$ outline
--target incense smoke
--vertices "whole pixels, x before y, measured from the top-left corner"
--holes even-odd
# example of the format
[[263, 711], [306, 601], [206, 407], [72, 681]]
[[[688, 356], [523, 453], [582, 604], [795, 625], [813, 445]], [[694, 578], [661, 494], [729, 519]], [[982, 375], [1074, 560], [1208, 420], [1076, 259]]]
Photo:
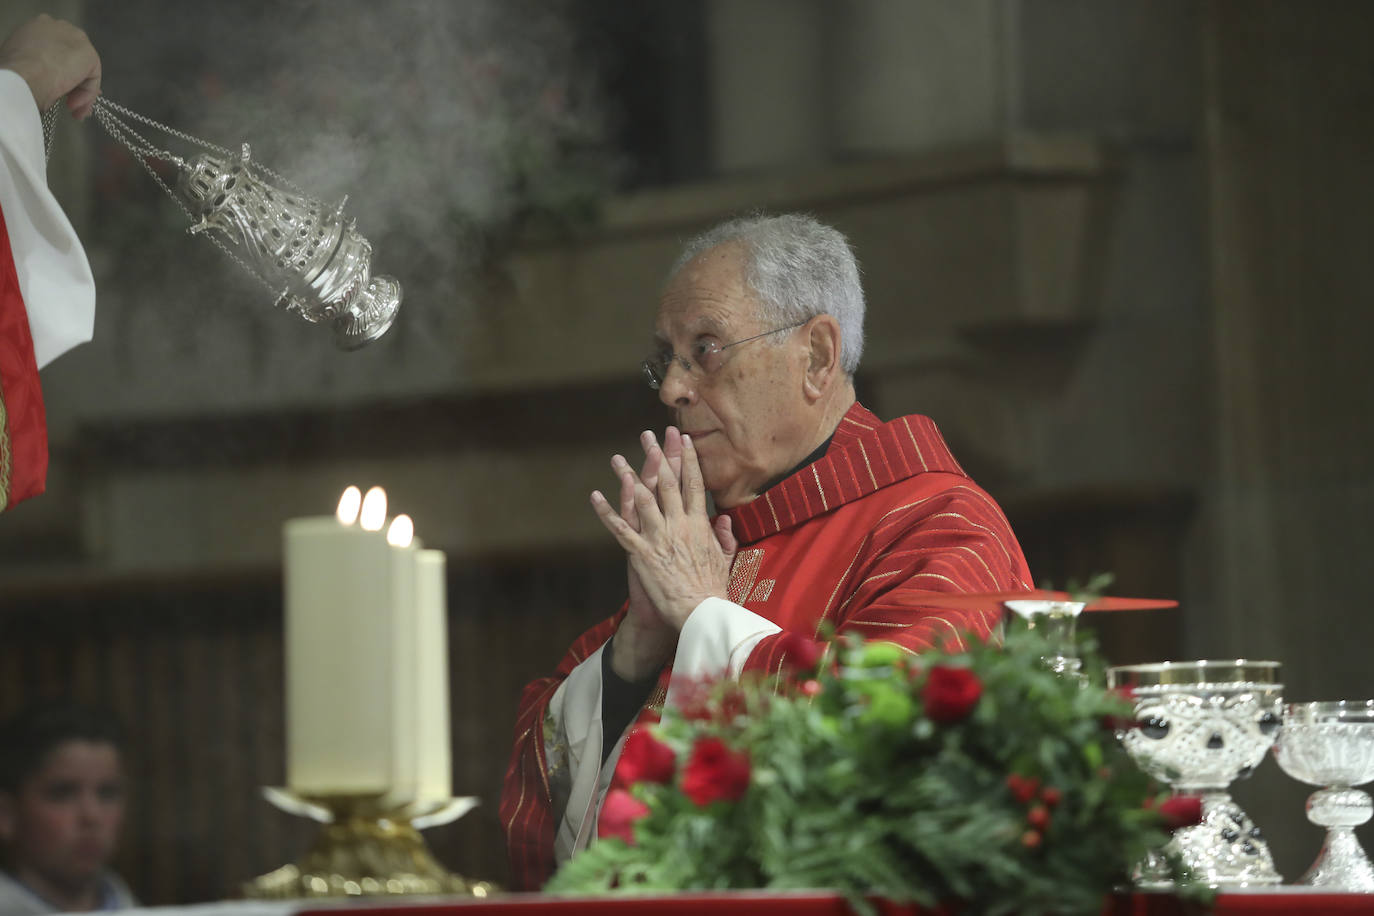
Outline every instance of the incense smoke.
[[[126, 367], [171, 362], [229, 375], [249, 364], [238, 399], [270, 403], [281, 398], [315, 402], [443, 388], [462, 378], [455, 344], [473, 318], [482, 271], [515, 231], [529, 222], [576, 223], [611, 184], [613, 168], [606, 153], [597, 73], [582, 57], [569, 3], [520, 0], [373, 3], [355, 0], [196, 6], [156, 0], [130, 0], [115, 7], [93, 5], [87, 26], [103, 53], [106, 95], [134, 110], [233, 151], [247, 140], [256, 159], [327, 204], [349, 195], [347, 212], [374, 247], [373, 270], [400, 278], [406, 294], [398, 323], [386, 337], [342, 365], [323, 328], [291, 328], [296, 320], [271, 311], [272, 296], [220, 253], [181, 234], [186, 219], [122, 151], [105, 143], [97, 159], [94, 261], [106, 302], [127, 309], [117, 322], [109, 314]], [[151, 129], [144, 136], [183, 155], [196, 149]], [[231, 407], [222, 387], [197, 394]], [[202, 387], [182, 377], [181, 391]]]

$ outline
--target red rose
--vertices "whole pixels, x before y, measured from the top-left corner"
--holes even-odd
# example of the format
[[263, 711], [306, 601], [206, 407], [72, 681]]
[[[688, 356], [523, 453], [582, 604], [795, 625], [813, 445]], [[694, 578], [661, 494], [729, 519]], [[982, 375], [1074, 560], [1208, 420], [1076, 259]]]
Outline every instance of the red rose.
[[738, 685], [732, 684], [724, 689], [719, 700], [719, 713], [716, 720], [728, 724], [733, 722], [738, 718], [748, 714], [748, 699], [745, 693]]
[[815, 698], [822, 690], [822, 686], [819, 681], [812, 679], [808, 679], [800, 685], [801, 692], [804, 696]]
[[1062, 790], [1051, 786], [1043, 789], [1040, 794], [1041, 801], [1051, 808], [1059, 804], [1063, 797]]
[[1199, 796], [1183, 795], [1169, 797], [1158, 806], [1158, 810], [1164, 821], [1166, 827], [1172, 830], [1184, 827], [1193, 826], [1201, 823], [1203, 814], [1202, 800]]
[[693, 678], [675, 675], [672, 679], [672, 687], [676, 695], [680, 715], [685, 719], [691, 721], [709, 721], [712, 717], [711, 698], [714, 682], [711, 678]]
[[969, 715], [981, 696], [982, 686], [978, 676], [967, 668], [937, 665], [930, 669], [927, 680], [922, 690], [922, 701], [926, 715], [933, 721], [944, 724], [958, 722]]
[[635, 729], [627, 739], [614, 772], [613, 786], [627, 788], [638, 782], [665, 784], [672, 780], [676, 769], [676, 756], [671, 747], [656, 739], [647, 729]]
[[609, 791], [602, 806], [597, 826], [598, 834], [601, 838], [618, 837], [630, 845], [635, 846], [634, 823], [649, 814], [649, 807], [623, 789], [616, 788]]
[[790, 667], [803, 672], [811, 672], [815, 670], [825, 652], [825, 645], [795, 632], [786, 631], [780, 636], [778, 647], [783, 654], [783, 659]]
[[1035, 797], [1040, 785], [1039, 780], [1032, 777], [1024, 777], [1016, 773], [1011, 773], [1006, 779], [1006, 783], [1015, 800], [1023, 804], [1030, 802]]
[[746, 752], [730, 750], [718, 737], [701, 737], [694, 743], [689, 760], [684, 768], [681, 789], [698, 806], [705, 806], [716, 800], [734, 801], [739, 799], [748, 788], [751, 771], [750, 761]]
[[1050, 814], [1047, 808], [1042, 805], [1035, 805], [1027, 812], [1027, 821], [1031, 827], [1043, 832], [1048, 827], [1050, 820]]

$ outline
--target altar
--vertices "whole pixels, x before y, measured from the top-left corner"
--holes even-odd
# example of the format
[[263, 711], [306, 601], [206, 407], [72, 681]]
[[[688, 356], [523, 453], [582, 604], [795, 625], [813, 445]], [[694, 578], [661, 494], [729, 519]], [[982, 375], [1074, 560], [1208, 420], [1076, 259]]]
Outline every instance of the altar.
[[[736, 891], [708, 893], [685, 893], [662, 896], [560, 898], [536, 894], [515, 894], [488, 900], [444, 899], [398, 903], [356, 900], [323, 903], [302, 901], [290, 902], [237, 901], [187, 907], [161, 908], [129, 912], [173, 916], [292, 916], [299, 913], [367, 912], [368, 916], [588, 916], [641, 916], [686, 916], [706, 912], [721, 916], [852, 916], [856, 911], [838, 894], [815, 891], [789, 893]], [[1104, 901], [1103, 916], [1170, 916], [1202, 912], [1226, 916], [1266, 916], [1270, 914], [1298, 914], [1302, 916], [1374, 913], [1374, 895], [1333, 893], [1294, 887], [1252, 893], [1231, 892], [1218, 895], [1210, 907], [1202, 908], [1167, 894], [1121, 894]], [[914, 916], [940, 912], [875, 900], [880, 916]]]

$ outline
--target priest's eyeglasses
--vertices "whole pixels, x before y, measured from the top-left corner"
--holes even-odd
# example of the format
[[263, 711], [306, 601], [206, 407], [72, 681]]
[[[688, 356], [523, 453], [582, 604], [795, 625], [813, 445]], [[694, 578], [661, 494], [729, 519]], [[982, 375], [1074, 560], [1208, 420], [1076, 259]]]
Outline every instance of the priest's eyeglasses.
[[645, 380], [651, 389], [658, 391], [666, 379], [669, 370], [675, 362], [693, 376], [709, 375], [719, 370], [725, 360], [724, 351], [755, 340], [802, 326], [807, 321], [803, 321], [724, 344], [711, 340], [699, 340], [692, 345], [688, 356], [679, 355], [666, 348], [642, 361], [641, 366]]

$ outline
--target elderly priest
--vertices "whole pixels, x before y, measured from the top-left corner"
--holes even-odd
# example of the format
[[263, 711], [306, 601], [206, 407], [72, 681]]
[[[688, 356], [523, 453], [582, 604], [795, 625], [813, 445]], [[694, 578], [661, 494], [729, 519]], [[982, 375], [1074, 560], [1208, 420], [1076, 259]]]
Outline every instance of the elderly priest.
[[961, 470], [931, 419], [915, 414], [885, 423], [857, 402], [852, 379], [862, 351], [864, 300], [855, 258], [842, 234], [803, 215], [753, 216], [724, 223], [689, 243], [670, 275], [657, 312], [657, 352], [643, 363], [646, 378], [675, 417], [660, 443], [651, 432], [642, 436], [646, 457], [638, 473], [618, 454], [610, 462], [620, 484], [615, 504], [596, 491], [592, 507], [628, 557], [628, 600], [619, 612], [579, 637], [552, 675], [532, 682], [523, 693], [502, 801], [514, 885], [532, 890], [591, 839], [617, 757], [635, 718], [651, 719], [674, 698], [672, 677], [776, 673], [800, 640], [814, 640], [824, 624], [917, 651], [966, 634], [987, 635], [991, 619], [922, 606], [929, 593], [1027, 589], [1031, 580], [1022, 553], [998, 505]]

